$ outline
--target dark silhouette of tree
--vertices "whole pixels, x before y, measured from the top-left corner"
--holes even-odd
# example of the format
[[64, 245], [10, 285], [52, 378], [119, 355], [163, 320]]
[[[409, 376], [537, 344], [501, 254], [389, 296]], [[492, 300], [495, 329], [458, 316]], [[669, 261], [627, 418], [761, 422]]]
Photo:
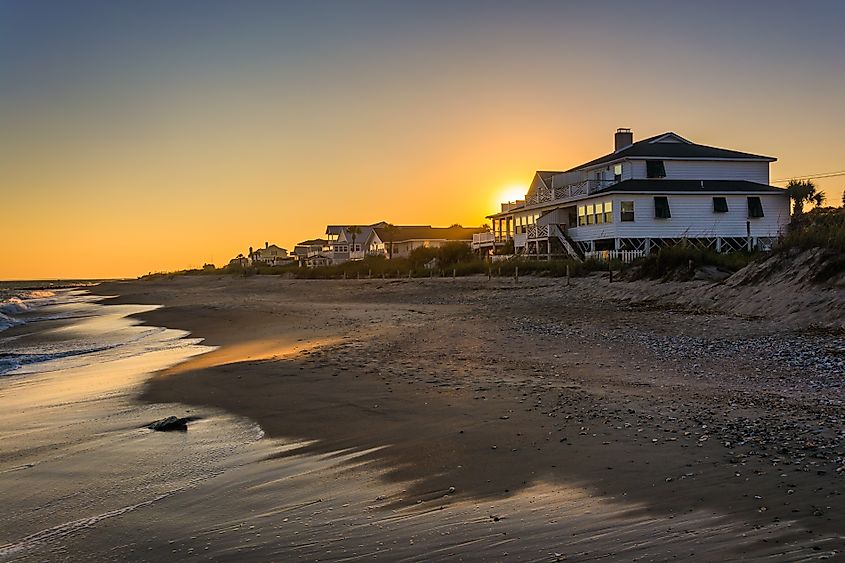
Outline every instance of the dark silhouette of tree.
[[358, 226], [349, 226], [346, 230], [347, 233], [351, 235], [350, 259], [351, 257], [351, 253], [355, 251], [355, 245], [357, 237], [361, 232], [361, 228]]
[[823, 204], [825, 200], [825, 195], [817, 189], [814, 183], [810, 180], [790, 180], [786, 187], [787, 193], [793, 204], [793, 216], [800, 216], [804, 211], [804, 203], [811, 203], [815, 206], [819, 206]]
[[384, 231], [386, 232], [388, 240], [388, 258], [391, 259], [393, 258], [393, 245], [396, 233], [397, 233], [398, 229], [395, 225], [389, 223], [385, 226]]

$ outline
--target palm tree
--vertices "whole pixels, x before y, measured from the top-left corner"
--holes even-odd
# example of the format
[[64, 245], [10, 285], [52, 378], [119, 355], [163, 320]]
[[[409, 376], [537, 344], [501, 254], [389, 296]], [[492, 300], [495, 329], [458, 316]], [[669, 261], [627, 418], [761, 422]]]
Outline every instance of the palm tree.
[[361, 233], [361, 228], [358, 226], [349, 226], [346, 230], [351, 236], [350, 259], [351, 257], [351, 253], [355, 251], [355, 244], [357, 235]]
[[392, 260], [393, 254], [393, 241], [398, 230], [398, 228], [394, 225], [389, 223], [383, 228], [388, 237], [388, 258]]
[[787, 193], [793, 203], [793, 216], [799, 216], [804, 212], [804, 203], [811, 203], [815, 206], [819, 206], [823, 204], [825, 200], [825, 194], [818, 191], [814, 183], [810, 180], [790, 180], [786, 187]]

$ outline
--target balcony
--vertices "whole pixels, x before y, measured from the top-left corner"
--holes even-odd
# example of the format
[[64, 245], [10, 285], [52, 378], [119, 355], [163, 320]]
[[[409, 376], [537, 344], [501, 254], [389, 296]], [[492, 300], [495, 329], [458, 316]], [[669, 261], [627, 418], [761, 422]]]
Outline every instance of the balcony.
[[472, 243], [472, 248], [476, 249], [484, 247], [491, 247], [495, 245], [496, 239], [494, 232], [483, 232], [481, 233], [473, 234]]
[[526, 198], [526, 205], [533, 205], [558, 201], [564, 201], [570, 199], [586, 196], [596, 192], [618, 182], [615, 180], [585, 180], [576, 183], [550, 188], [543, 186], [539, 186], [533, 195]]

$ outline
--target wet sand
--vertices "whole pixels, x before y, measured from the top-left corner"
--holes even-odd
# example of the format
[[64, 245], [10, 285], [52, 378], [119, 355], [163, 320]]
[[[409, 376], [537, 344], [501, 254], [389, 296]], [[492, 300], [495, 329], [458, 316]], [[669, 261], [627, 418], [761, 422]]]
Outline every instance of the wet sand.
[[[627, 560], [771, 558], [790, 561], [835, 556], [843, 550], [842, 451], [842, 377], [818, 386], [819, 375], [779, 362], [765, 363], [743, 351], [665, 348], [676, 339], [725, 340], [770, 346], [770, 339], [804, 331], [771, 319], [634, 307], [594, 297], [601, 279], [581, 279], [568, 289], [561, 280], [525, 279], [520, 281], [480, 279], [302, 281], [261, 278], [183, 278], [102, 285], [96, 292], [120, 296], [111, 303], [160, 304], [165, 307], [138, 315], [149, 324], [186, 330], [221, 348], [158, 374], [143, 387], [141, 399], [155, 405], [172, 403], [232, 413], [258, 423], [266, 434], [265, 449], [252, 460], [189, 493], [183, 493], [98, 528], [126, 535], [125, 544], [151, 557], [188, 554], [209, 559], [422, 558], [456, 555], [466, 559], [575, 560], [606, 558]], [[87, 543], [82, 535], [67, 548], [102, 555], [107, 546]], [[180, 518], [175, 528], [155, 525], [144, 512]]]

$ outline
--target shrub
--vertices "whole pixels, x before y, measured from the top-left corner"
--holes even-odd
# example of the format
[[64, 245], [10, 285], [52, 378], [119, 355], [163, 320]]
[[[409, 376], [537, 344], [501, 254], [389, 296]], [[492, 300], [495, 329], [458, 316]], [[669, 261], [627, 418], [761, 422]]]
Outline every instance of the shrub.
[[632, 279], [646, 278], [651, 279], [658, 279], [674, 273], [691, 275], [690, 264], [695, 268], [701, 266], [715, 266], [733, 272], [737, 271], [753, 261], [757, 254], [745, 252], [719, 253], [710, 249], [704, 249], [683, 245], [661, 248], [661, 249], [635, 262], [630, 270]]
[[826, 248], [845, 253], [845, 208], [827, 208], [816, 208], [811, 211], [794, 218], [787, 235], [779, 242], [778, 250], [787, 250], [795, 248], [806, 250], [813, 248]]

